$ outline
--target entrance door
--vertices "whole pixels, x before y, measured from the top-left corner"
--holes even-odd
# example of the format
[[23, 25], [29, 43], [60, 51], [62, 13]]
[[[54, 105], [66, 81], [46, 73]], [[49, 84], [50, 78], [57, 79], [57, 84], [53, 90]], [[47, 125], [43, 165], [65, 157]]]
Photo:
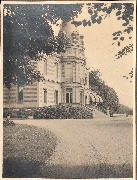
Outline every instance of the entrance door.
[[72, 103], [72, 88], [66, 88], [66, 103]]

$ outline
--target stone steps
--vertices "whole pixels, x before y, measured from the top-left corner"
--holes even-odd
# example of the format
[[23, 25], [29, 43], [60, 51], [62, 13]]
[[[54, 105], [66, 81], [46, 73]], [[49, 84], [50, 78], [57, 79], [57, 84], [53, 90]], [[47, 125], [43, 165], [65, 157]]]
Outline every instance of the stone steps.
[[95, 110], [95, 119], [96, 117], [99, 118], [105, 118], [106, 116], [106, 118], [111, 116], [107, 115], [100, 111], [96, 109]]

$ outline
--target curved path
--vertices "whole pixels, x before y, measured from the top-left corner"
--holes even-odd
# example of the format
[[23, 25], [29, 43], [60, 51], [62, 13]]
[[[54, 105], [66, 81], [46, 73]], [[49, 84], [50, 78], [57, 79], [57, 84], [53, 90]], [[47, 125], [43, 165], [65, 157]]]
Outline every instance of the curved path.
[[119, 167], [123, 164], [132, 165], [132, 148], [133, 150], [132, 141], [133, 134], [132, 131], [132, 120], [128, 119], [124, 120], [116, 120], [112, 118], [98, 118], [100, 119], [84, 120], [28, 120], [24, 120], [14, 121], [17, 123], [32, 125], [49, 129], [51, 131], [56, 135], [59, 141], [55, 152], [49, 160], [48, 165], [55, 166], [67, 166], [71, 167], [82, 166], [93, 166], [101, 164], [116, 165]]

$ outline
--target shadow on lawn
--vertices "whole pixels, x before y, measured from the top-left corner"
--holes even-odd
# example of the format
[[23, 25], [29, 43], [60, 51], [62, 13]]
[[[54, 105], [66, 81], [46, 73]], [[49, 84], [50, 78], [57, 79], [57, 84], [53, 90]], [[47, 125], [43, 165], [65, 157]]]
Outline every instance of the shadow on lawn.
[[96, 178], [131, 178], [133, 177], [133, 173], [132, 166], [129, 164], [116, 165], [102, 164], [95, 165], [95, 164], [88, 166], [84, 165], [78, 166], [71, 166], [71, 167], [64, 165], [55, 165], [51, 166], [37, 162], [27, 162], [27, 161], [20, 158], [14, 158], [14, 160], [12, 159], [8, 159], [4, 160], [3, 169], [3, 178], [41, 178], [68, 179], [77, 179]]
[[24, 159], [20, 158], [8, 158], [3, 160], [3, 178], [27, 178], [32, 177], [32, 178], [36, 177], [37, 174], [40, 168], [40, 162], [36, 162], [28, 161]]

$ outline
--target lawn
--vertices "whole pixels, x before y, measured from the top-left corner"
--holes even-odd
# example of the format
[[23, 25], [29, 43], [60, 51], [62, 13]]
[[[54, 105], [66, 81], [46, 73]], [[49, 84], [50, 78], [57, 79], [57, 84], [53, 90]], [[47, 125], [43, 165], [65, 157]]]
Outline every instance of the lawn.
[[24, 125], [19, 125], [15, 124], [17, 125], [13, 126], [4, 127], [3, 132], [3, 177], [10, 178], [12, 178], [17, 177], [15, 178], [31, 177], [31, 178], [40, 176], [39, 172], [41, 168], [43, 168], [46, 163], [55, 150], [57, 143], [57, 139], [54, 134], [49, 131], [48, 130], [32, 126]]
[[4, 127], [4, 169], [3, 178], [40, 178], [69, 179], [114, 178], [133, 178], [133, 126], [132, 121], [127, 118], [126, 119], [106, 118], [82, 119], [76, 120], [72, 119], [56, 120], [14, 120], [16, 126], [10, 126]]

